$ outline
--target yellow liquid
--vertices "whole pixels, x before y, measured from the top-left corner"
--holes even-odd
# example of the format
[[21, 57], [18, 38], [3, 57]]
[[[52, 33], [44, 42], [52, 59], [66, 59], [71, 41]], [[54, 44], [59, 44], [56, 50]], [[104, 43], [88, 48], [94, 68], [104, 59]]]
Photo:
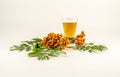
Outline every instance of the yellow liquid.
[[76, 37], [75, 36], [77, 23], [75, 22], [65, 22], [63, 23], [64, 33], [65, 37], [72, 38]]

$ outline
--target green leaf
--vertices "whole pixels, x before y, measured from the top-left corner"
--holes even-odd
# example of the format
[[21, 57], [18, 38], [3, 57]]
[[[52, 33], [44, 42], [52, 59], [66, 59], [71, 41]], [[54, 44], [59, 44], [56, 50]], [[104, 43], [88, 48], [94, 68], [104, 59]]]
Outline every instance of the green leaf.
[[56, 56], [60, 55], [60, 50], [52, 50], [50, 54], [48, 55], [52, 56], [56, 57]]
[[27, 54], [29, 55], [27, 56], [32, 57], [36, 57], [40, 54], [32, 52]]
[[49, 56], [45, 55], [38, 55], [38, 60], [48, 60], [49, 58]]
[[45, 45], [44, 45], [40, 42], [43, 40], [39, 38], [35, 38], [29, 41], [22, 41], [20, 45], [14, 45], [11, 47], [10, 48], [11, 51], [15, 51], [16, 50], [21, 51], [25, 50], [26, 51], [32, 51], [28, 53], [28, 56], [31, 57], [37, 57], [39, 61], [40, 60], [47, 60], [51, 57], [49, 56], [55, 57], [60, 55], [61, 54], [66, 54], [66, 53], [59, 50], [59, 49], [63, 47], [53, 48], [46, 48]]
[[75, 43], [75, 38], [69, 38], [71, 44]]
[[14, 51], [17, 50], [22, 51], [26, 48], [24, 46], [20, 45], [21, 46], [13, 45], [14, 46], [10, 47], [10, 51]]
[[41, 42], [43, 40], [40, 38], [33, 38], [32, 40], [36, 43]]
[[107, 47], [103, 45], [94, 45], [94, 43], [87, 43], [83, 45], [76, 45], [76, 49], [80, 50], [81, 51], [86, 51], [90, 52], [90, 53], [99, 51], [102, 52], [103, 50], [107, 50]]
[[94, 43], [89, 43], [89, 45], [94, 45]]
[[14, 46], [10, 47], [10, 51], [18, 50], [19, 48], [20, 47], [16, 45], [12, 45]]
[[26, 49], [26, 51], [30, 51], [31, 49], [31, 47], [29, 45]]
[[34, 41], [22, 41], [23, 44], [34, 45]]

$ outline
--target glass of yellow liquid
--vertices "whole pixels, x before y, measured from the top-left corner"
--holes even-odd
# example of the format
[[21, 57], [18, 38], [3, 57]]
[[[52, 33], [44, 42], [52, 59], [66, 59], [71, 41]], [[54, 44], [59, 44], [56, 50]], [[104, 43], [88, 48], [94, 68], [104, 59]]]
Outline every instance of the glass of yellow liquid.
[[62, 22], [63, 24], [64, 36], [70, 38], [75, 38], [76, 29], [77, 25], [77, 20], [79, 19], [75, 18], [71, 17], [72, 18], [63, 18]]

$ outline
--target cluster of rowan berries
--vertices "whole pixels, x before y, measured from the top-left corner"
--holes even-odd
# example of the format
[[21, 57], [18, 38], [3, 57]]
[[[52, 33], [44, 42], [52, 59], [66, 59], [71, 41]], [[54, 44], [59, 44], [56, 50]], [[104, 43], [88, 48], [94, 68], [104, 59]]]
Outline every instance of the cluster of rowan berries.
[[67, 45], [70, 44], [70, 40], [67, 38], [62, 36], [62, 34], [49, 33], [48, 36], [44, 37], [42, 41], [40, 42], [43, 44], [48, 48], [55, 48], [59, 46], [65, 47], [69, 46]]
[[75, 44], [80, 45], [86, 44], [85, 43], [85, 35], [84, 31], [81, 31], [81, 34], [77, 35], [77, 36], [75, 40]]

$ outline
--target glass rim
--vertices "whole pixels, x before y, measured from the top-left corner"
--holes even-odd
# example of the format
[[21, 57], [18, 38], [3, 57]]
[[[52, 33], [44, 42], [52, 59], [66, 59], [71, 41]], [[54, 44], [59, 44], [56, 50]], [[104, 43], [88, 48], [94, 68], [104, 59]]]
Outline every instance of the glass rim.
[[77, 23], [78, 22], [78, 18], [76, 17], [64, 17], [66, 18], [62, 18], [62, 21], [63, 23], [68, 22], [76, 22]]

